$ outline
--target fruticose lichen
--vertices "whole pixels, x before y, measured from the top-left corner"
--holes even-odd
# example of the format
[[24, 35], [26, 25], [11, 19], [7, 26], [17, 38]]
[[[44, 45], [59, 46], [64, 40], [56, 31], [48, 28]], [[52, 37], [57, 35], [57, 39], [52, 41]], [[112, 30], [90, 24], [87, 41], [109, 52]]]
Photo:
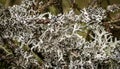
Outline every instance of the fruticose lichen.
[[[47, 69], [51, 68], [56, 69], [97, 69], [97, 66], [101, 65], [102, 63], [107, 64], [108, 64], [113, 61], [115, 61], [116, 65], [120, 63], [120, 41], [116, 39], [114, 39], [111, 35], [111, 33], [107, 32], [103, 26], [101, 26], [102, 20], [106, 18], [107, 18], [106, 13], [106, 12], [103, 8], [99, 7], [97, 9], [93, 8], [84, 8], [79, 15], [75, 14], [73, 10], [71, 10], [67, 13], [62, 14], [54, 15], [49, 12], [44, 13], [40, 13], [34, 10], [33, 11], [32, 4], [36, 2], [29, 0], [24, 0], [21, 5], [15, 5], [11, 7], [8, 8], [8, 10], [4, 9], [2, 14], [0, 17], [0, 40], [1, 46], [5, 46], [6, 45], [3, 40], [4, 39], [10, 39], [8, 40], [7, 40], [8, 46], [14, 45], [13, 46], [14, 58], [15, 59], [16, 57], [16, 61], [12, 61], [15, 63], [11, 63], [11, 68], [18, 68], [18, 67], [22, 68], [27, 69], [33, 66], [36, 66], [34, 68], [39, 69], [37, 68]], [[78, 33], [85, 31], [83, 30], [86, 26], [91, 30], [94, 35], [90, 34], [88, 35], [91, 36], [91, 40], [89, 42]], [[41, 53], [41, 56], [37, 55], [41, 60], [42, 65], [34, 56], [38, 53]], [[82, 25], [83, 22], [87, 24], [85, 26]], [[23, 49], [27, 46], [28, 50]], [[116, 69], [120, 68], [119, 64]], [[47, 15], [48, 17], [45, 16]], [[16, 44], [11, 44], [14, 43]]]

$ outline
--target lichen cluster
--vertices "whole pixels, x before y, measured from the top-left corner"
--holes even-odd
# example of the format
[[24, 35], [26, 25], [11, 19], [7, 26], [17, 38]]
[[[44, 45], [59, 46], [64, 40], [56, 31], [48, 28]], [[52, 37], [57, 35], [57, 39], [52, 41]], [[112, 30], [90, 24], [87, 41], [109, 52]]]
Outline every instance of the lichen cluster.
[[[109, 66], [105, 68], [116, 66], [115, 69], [119, 69], [120, 68], [119, 63], [120, 65], [120, 41], [113, 37], [109, 32], [105, 30], [104, 26], [102, 26], [103, 21], [106, 17], [107, 19], [106, 10], [101, 8], [102, 7], [92, 8], [85, 8], [79, 11], [81, 12], [79, 15], [74, 13], [72, 9], [67, 13], [60, 14], [56, 15], [54, 15], [49, 12], [44, 13], [40, 13], [37, 11], [33, 9], [32, 5], [35, 4], [34, 0], [24, 0], [21, 5], [15, 5], [6, 9], [2, 9], [2, 12], [0, 18], [0, 47], [5, 50], [4, 48], [8, 47], [8, 51], [5, 52], [8, 53], [4, 56], [8, 57], [12, 57], [10, 59], [15, 61], [11, 61], [9, 68], [20, 68], [29, 69], [27, 68], [37, 69], [41, 68], [43, 69], [47, 69], [51, 68], [56, 69], [96, 69], [100, 66], [108, 65]], [[92, 39], [88, 41], [79, 33], [85, 32], [84, 28], [85, 29], [90, 29], [92, 33], [88, 33], [91, 38]], [[81, 24], [85, 23], [85, 25]]]

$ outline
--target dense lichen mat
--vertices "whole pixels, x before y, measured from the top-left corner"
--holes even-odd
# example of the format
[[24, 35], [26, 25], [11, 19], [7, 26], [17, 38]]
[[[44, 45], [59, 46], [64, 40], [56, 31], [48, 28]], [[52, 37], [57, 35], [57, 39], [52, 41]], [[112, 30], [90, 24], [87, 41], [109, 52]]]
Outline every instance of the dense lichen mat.
[[[53, 0], [49, 0], [44, 6], [44, 2], [40, 1], [38, 4], [35, 0], [25, 0], [19, 5], [14, 5], [8, 8], [0, 7], [0, 69], [120, 69], [120, 43], [119, 39], [120, 39], [119, 35], [120, 27], [119, 21], [119, 17], [110, 17], [111, 15], [117, 13], [115, 12], [119, 12], [120, 6], [120, 5], [116, 4], [108, 5], [105, 9], [101, 6], [90, 6], [92, 5], [82, 8], [77, 8], [77, 15], [74, 6], [70, 8], [68, 12], [63, 12], [63, 10], [58, 10], [58, 8], [56, 9], [60, 12], [53, 14], [52, 13], [47, 11], [45, 5], [52, 6], [54, 6], [51, 4], [53, 4], [57, 5], [51, 1]], [[117, 34], [113, 32], [117, 31]], [[40, 7], [35, 7], [38, 6]]]

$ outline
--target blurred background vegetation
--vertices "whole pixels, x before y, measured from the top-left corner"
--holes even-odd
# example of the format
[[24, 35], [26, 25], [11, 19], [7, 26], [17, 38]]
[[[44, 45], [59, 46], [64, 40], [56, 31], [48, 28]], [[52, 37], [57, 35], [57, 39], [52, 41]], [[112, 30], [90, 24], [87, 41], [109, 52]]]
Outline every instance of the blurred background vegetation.
[[[53, 0], [53, 1], [62, 1], [63, 12], [65, 12], [68, 11], [72, 7], [72, 4], [71, 3], [72, 0]], [[22, 0], [0, 0], [0, 3], [3, 4], [5, 7], [11, 6], [16, 4], [20, 4]], [[93, 0], [75, 0], [75, 2], [79, 8], [83, 8], [89, 5], [91, 1], [93, 1]], [[108, 4], [120, 4], [120, 0], [102, 0], [103, 1], [102, 4], [101, 4], [103, 7], [106, 7]], [[48, 10], [51, 11], [52, 13], [57, 14], [58, 11], [55, 6], [50, 6]], [[40, 2], [40, 1], [43, 1], [44, 3], [47, 3], [49, 0], [35, 0]], [[74, 0], [73, 1], [74, 1]], [[100, 0], [99, 1], [100, 1]]]

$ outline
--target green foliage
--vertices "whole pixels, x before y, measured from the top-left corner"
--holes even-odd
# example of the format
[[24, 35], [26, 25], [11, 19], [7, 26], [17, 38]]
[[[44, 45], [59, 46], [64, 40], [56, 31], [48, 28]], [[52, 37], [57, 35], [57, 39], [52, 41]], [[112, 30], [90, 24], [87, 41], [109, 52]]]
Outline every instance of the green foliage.
[[6, 0], [0, 0], [0, 4], [1, 3], [4, 5], [6, 2]]

